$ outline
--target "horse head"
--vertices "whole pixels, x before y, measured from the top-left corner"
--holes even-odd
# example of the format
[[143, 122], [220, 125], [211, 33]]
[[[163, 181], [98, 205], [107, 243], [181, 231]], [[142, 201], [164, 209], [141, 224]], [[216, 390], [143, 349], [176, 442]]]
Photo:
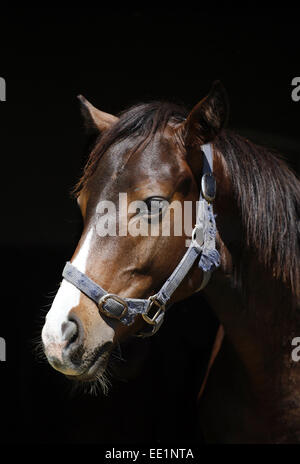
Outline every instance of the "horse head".
[[[184, 219], [184, 204], [190, 204], [188, 215], [191, 224], [195, 224], [203, 166], [203, 153], [200, 146], [212, 142], [222, 129], [226, 121], [228, 109], [226, 94], [221, 84], [216, 82], [206, 97], [189, 112], [173, 104], [162, 102], [155, 102], [137, 105], [121, 114], [119, 118], [98, 110], [84, 98], [79, 97], [87, 126], [97, 132], [97, 140], [76, 190], [84, 225], [82, 235], [70, 262], [77, 270], [111, 295], [117, 295], [121, 302], [124, 298], [145, 299], [156, 293], [172, 273], [186, 252], [190, 232], [183, 230], [176, 232], [176, 224]], [[42, 333], [44, 349], [49, 362], [54, 368], [73, 379], [89, 382], [101, 377], [105, 370], [112, 351], [117, 344], [146, 327], [145, 319], [138, 314], [129, 325], [100, 311], [94, 301], [64, 277], [47, 316]], [[195, 262], [170, 299], [170, 303], [183, 300], [198, 290], [203, 279], [203, 271]], [[168, 215], [169, 233], [163, 233], [164, 220]], [[218, 161], [214, 173], [218, 180]], [[177, 206], [179, 211], [179, 216], [175, 214]]]

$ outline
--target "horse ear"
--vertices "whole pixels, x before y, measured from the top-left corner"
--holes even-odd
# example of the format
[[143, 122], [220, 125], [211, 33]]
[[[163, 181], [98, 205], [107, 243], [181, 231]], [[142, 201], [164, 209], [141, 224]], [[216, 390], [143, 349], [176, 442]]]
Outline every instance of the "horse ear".
[[220, 81], [215, 81], [212, 86], [209, 94], [196, 105], [189, 114], [184, 124], [184, 137], [186, 146], [192, 146], [196, 144], [200, 145], [211, 142], [218, 134], [226, 123], [229, 112], [229, 105], [227, 95], [225, 89]]
[[94, 130], [102, 132], [112, 126], [112, 125], [119, 120], [116, 116], [109, 114], [99, 110], [92, 105], [86, 98], [81, 95], [76, 96], [80, 102], [81, 112], [85, 121], [85, 125], [88, 130]]

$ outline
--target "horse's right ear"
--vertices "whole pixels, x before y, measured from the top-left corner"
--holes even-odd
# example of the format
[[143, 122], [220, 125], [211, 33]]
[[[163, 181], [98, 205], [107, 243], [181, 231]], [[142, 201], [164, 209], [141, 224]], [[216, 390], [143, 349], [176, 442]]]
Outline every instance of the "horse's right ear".
[[92, 105], [86, 98], [79, 94], [77, 97], [79, 99], [80, 103], [81, 112], [83, 116], [86, 128], [91, 131], [101, 132], [107, 129], [119, 120], [117, 117], [99, 110]]
[[183, 125], [183, 133], [186, 146], [192, 146], [205, 144], [213, 141], [226, 123], [229, 112], [229, 106], [226, 92], [221, 82], [219, 81], [215, 81], [208, 95], [204, 98], [192, 109]]

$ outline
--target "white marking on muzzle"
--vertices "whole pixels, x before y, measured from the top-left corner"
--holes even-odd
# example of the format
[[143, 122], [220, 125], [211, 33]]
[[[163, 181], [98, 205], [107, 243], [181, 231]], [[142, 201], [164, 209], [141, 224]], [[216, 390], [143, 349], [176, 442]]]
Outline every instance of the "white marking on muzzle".
[[[42, 339], [45, 346], [50, 343], [59, 344], [63, 343], [62, 324], [68, 320], [68, 316], [70, 311], [79, 304], [81, 293], [76, 287], [64, 279], [63, 280], [60, 287], [55, 297], [51, 307], [46, 317], [46, 321], [42, 331]], [[72, 263], [82, 272], [84, 273], [86, 269], [87, 259], [88, 259], [93, 231], [93, 227], [91, 227], [86, 235], [84, 241]]]

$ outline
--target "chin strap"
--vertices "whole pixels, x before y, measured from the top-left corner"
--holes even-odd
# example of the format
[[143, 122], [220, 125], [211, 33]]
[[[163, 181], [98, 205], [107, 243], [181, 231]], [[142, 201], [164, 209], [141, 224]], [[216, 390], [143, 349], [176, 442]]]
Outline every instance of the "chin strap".
[[163, 321], [167, 305], [173, 294], [198, 258], [200, 258], [198, 265], [203, 271], [203, 280], [198, 290], [202, 290], [207, 284], [214, 269], [220, 265], [220, 256], [215, 247], [216, 227], [212, 204], [215, 197], [216, 189], [215, 180], [213, 176], [213, 160], [211, 144], [202, 145], [203, 157], [203, 175], [202, 175], [200, 196], [198, 204], [196, 224], [193, 230], [190, 244], [185, 254], [171, 275], [160, 289], [158, 293], [146, 299], [122, 298], [117, 295], [109, 293], [70, 263], [67, 262], [62, 273], [63, 277], [96, 303], [101, 313], [108, 317], [117, 319], [126, 325], [132, 324], [139, 313], [143, 318], [150, 326], [152, 330], [143, 332], [139, 336], [150, 336], [157, 332]]

